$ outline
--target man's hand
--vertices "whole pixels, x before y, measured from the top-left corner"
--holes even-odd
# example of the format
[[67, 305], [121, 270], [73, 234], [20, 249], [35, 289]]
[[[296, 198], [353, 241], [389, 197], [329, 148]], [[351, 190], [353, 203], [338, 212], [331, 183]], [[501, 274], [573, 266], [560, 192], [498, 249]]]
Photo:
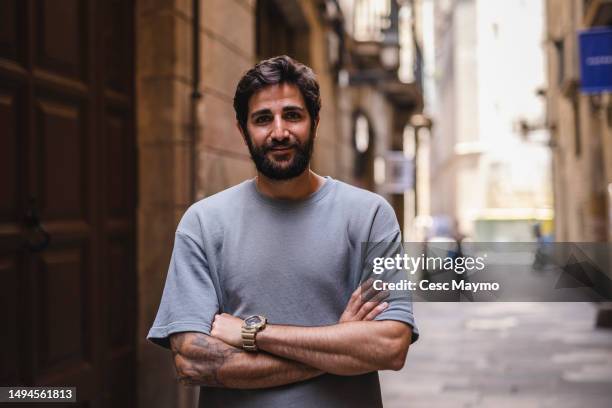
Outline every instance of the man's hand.
[[378, 291], [373, 288], [373, 279], [370, 278], [356, 289], [352, 294], [346, 307], [338, 323], [354, 321], [371, 321], [378, 315], [388, 307], [388, 302], [380, 303], [389, 296], [389, 291]]
[[242, 348], [242, 341], [241, 332], [244, 320], [226, 313], [216, 314], [212, 324], [211, 335], [227, 344], [235, 347]]

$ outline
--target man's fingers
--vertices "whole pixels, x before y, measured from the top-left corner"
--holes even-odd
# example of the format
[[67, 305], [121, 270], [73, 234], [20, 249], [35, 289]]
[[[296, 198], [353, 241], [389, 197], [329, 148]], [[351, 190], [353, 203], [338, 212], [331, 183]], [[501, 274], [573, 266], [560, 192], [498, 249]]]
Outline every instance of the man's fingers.
[[363, 294], [369, 290], [372, 286], [374, 281], [373, 278], [370, 278], [364, 282], [360, 285], [358, 287], [354, 292], [356, 296], [361, 298]]
[[370, 301], [372, 301], [374, 297], [378, 294], [382, 292], [381, 290], [378, 290], [373, 287], [369, 287], [366, 291], [362, 292], [361, 297], [361, 302], [364, 303]]
[[364, 319], [365, 316], [373, 309], [379, 304], [375, 302], [365, 302], [361, 307], [357, 313], [355, 315], [355, 320], [359, 321]]
[[372, 320], [381, 313], [388, 307], [388, 302], [383, 302], [385, 303], [382, 303], [377, 306], [366, 315], [362, 320], [365, 321], [370, 321]]
[[385, 309], [388, 305], [386, 302], [384, 307], [379, 304], [389, 296], [389, 291], [383, 290], [375, 290], [373, 287], [373, 279], [370, 278], [356, 289], [353, 293], [339, 321], [344, 322], [353, 321], [372, 320]]
[[360, 308], [363, 303], [363, 294], [369, 290], [372, 287], [374, 279], [370, 278], [359, 286], [357, 288], [352, 294], [347, 305], [345, 309], [354, 314], [358, 312]]
[[390, 292], [387, 290], [381, 290], [383, 291], [380, 291], [370, 300], [377, 303], [379, 303], [390, 295]]
[[357, 313], [355, 317], [359, 320], [363, 320], [365, 316], [366, 316], [385, 299], [389, 296], [389, 291], [380, 291], [368, 301], [364, 302]]

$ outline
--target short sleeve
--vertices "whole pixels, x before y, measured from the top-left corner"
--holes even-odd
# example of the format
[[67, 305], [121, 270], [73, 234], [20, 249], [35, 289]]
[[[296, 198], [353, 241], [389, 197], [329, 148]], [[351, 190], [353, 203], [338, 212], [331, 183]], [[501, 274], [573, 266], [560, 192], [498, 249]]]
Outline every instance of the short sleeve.
[[196, 238], [184, 232], [177, 230], [171, 259], [161, 301], [156, 318], [148, 334], [147, 339], [160, 346], [170, 348], [169, 337], [172, 333], [192, 331], [210, 334], [211, 325], [215, 315], [219, 309], [219, 301], [204, 251], [198, 243]]
[[[369, 242], [364, 246], [365, 256], [364, 270], [362, 274], [362, 282], [371, 277], [376, 280], [380, 277], [372, 273], [372, 263], [375, 257], [392, 258], [398, 255], [402, 256], [404, 251], [401, 233], [393, 208], [385, 201], [379, 208], [373, 222]], [[412, 327], [412, 335], [411, 344], [419, 339], [419, 331], [415, 321], [411, 294], [409, 290], [392, 291], [386, 301], [390, 305], [374, 319], [378, 321], [387, 320], [401, 321]], [[408, 277], [403, 269], [392, 269], [386, 271], [382, 277], [385, 282], [398, 282]]]

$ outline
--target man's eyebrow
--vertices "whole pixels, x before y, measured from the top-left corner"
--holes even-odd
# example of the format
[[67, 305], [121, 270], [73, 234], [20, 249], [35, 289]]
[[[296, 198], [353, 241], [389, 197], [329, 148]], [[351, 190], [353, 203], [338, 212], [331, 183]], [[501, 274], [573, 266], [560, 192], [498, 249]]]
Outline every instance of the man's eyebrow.
[[300, 106], [291, 105], [289, 106], [283, 107], [283, 111], [290, 111], [296, 110], [303, 111], [304, 109], [304, 108]]
[[[283, 112], [290, 111], [302, 111], [306, 110], [303, 107], [295, 105], [291, 105], [283, 107]], [[250, 117], [255, 117], [259, 115], [266, 114], [270, 114], [272, 113], [270, 109], [266, 108], [253, 112]]]
[[270, 114], [271, 112], [271, 110], [266, 108], [267, 109], [263, 109], [253, 112], [251, 115], [251, 117], [253, 117], [264, 114]]

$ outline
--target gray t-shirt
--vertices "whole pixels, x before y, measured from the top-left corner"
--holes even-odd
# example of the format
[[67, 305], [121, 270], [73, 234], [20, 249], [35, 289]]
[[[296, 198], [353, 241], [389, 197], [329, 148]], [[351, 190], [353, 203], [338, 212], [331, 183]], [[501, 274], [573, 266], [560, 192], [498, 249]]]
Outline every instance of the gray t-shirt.
[[[257, 313], [266, 316], [270, 324], [317, 326], [336, 324], [353, 292], [364, 278], [362, 242], [401, 242], [400, 230], [392, 207], [380, 196], [328, 177], [322, 187], [304, 200], [298, 201], [272, 199], [259, 193], [252, 179], [195, 203], [186, 211], [177, 228], [173, 252], [159, 311], [147, 339], [168, 348], [171, 333], [191, 331], [209, 334], [215, 314], [224, 312], [243, 318]], [[245, 390], [201, 387], [199, 407], [374, 407], [382, 405], [377, 371], [359, 376], [339, 376], [328, 374], [303, 382], [265, 389]], [[375, 320], [397, 320], [413, 326], [413, 343], [418, 338], [410, 298], [406, 295], [389, 299], [389, 307]]]

